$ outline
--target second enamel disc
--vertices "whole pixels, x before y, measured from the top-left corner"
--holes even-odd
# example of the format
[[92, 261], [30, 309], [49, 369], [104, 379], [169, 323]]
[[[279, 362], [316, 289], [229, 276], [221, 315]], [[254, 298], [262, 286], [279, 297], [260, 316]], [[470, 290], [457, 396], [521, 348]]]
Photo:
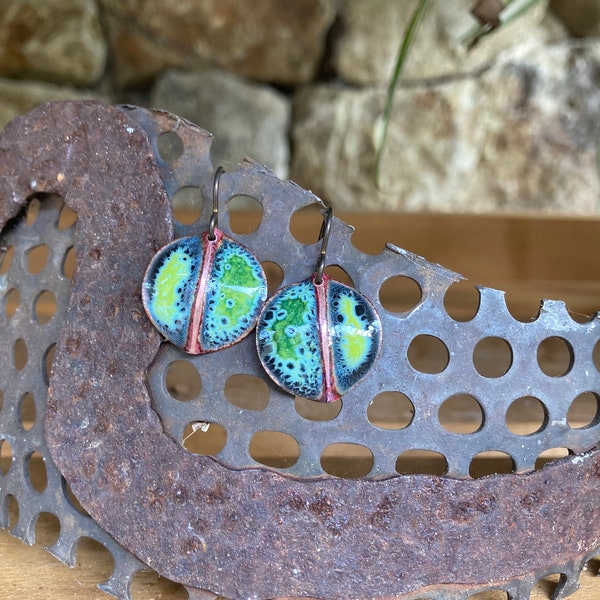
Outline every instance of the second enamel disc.
[[322, 282], [318, 285], [313, 277], [283, 288], [268, 300], [261, 314], [257, 327], [257, 347], [260, 360], [267, 373], [280, 387], [292, 394], [320, 402], [334, 402], [364, 377], [375, 361], [381, 345], [381, 322], [373, 306], [368, 299], [354, 289], [323, 274]]

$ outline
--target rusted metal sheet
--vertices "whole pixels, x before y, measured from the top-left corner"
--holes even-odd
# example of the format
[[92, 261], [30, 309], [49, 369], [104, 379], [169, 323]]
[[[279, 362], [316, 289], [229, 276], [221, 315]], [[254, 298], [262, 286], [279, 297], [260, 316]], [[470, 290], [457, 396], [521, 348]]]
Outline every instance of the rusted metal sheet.
[[[79, 216], [75, 239], [77, 262], [66, 319], [59, 336], [46, 417], [46, 436], [54, 461], [91, 517], [124, 547], [161, 574], [196, 589], [195, 598], [209, 597], [202, 589], [231, 598], [305, 597], [351, 599], [413, 597], [423, 593], [441, 598], [462, 597], [471, 590], [497, 587], [508, 590], [512, 598], [526, 598], [536, 578], [557, 570], [565, 574], [563, 592], [573, 591], [581, 564], [598, 550], [600, 526], [595, 518], [600, 502], [600, 451], [582, 449], [595, 445], [594, 433], [585, 432], [580, 453], [533, 473], [495, 476], [476, 480], [428, 476], [382, 476], [351, 480], [326, 476], [296, 477], [264, 469], [233, 469], [212, 458], [191, 455], [169, 435], [153, 406], [146, 379], [162, 340], [144, 316], [139, 290], [144, 271], [154, 253], [173, 237], [169, 197], [180, 184], [156, 158], [155, 142], [160, 132], [176, 130], [185, 144], [194, 144], [196, 161], [185, 168], [209, 198], [213, 172], [209, 159], [210, 139], [204, 132], [168, 114], [131, 109], [118, 109], [94, 102], [48, 104], [8, 126], [0, 141], [0, 219], [5, 224], [33, 192], [59, 193]], [[267, 219], [315, 201], [310, 193], [278, 180], [259, 166], [250, 163], [223, 178], [226, 187], [258, 196], [262, 185], [272, 190], [277, 203], [264, 207]], [[368, 270], [356, 284], [368, 288], [370, 278], [384, 278], [391, 255], [408, 262], [426, 279], [433, 297], [457, 276], [393, 248], [382, 259], [364, 258]], [[319, 248], [311, 247], [285, 273], [293, 282], [313, 263]], [[587, 349], [597, 341], [597, 324], [579, 329]], [[561, 311], [549, 311], [545, 332], [560, 324]], [[372, 377], [390, 376], [383, 361]], [[278, 249], [275, 239], [266, 245], [266, 255]], [[589, 388], [598, 386], [598, 372], [593, 372]], [[349, 246], [339, 241], [340, 259]], [[340, 237], [345, 227], [338, 222], [334, 229]]]

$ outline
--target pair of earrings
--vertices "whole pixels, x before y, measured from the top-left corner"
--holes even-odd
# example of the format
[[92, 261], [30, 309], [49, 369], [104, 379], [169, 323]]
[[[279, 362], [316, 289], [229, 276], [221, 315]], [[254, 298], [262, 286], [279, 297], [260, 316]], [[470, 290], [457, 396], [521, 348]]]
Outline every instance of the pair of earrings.
[[265, 370], [274, 382], [289, 393], [320, 402], [335, 402], [365, 375], [376, 359], [381, 343], [381, 322], [371, 302], [356, 290], [329, 277], [324, 271], [333, 210], [328, 210], [320, 235], [322, 245], [315, 272], [311, 277], [280, 289], [267, 301], [267, 282], [260, 262], [248, 249], [218, 230], [218, 204], [219, 182], [223, 170], [220, 166], [215, 173], [213, 188], [213, 208], [208, 230], [198, 235], [178, 239], [164, 246], [152, 259], [143, 280], [142, 297], [145, 310], [152, 323], [167, 340], [190, 354], [202, 354], [226, 348], [242, 340], [256, 327], [256, 345], [259, 358]]

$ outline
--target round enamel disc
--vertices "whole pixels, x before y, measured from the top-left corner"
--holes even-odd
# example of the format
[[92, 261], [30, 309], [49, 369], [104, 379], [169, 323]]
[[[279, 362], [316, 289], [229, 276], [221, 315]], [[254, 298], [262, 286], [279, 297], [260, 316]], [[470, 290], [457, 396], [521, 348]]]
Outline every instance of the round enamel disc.
[[255, 325], [267, 293], [267, 283], [262, 267], [255, 256], [243, 246], [216, 229], [215, 239], [210, 241], [206, 232], [200, 237], [194, 236], [177, 239], [164, 247], [154, 256], [146, 272], [142, 288], [143, 303], [150, 320], [166, 339], [191, 354], [199, 354], [218, 350], [236, 343], [248, 335]]
[[260, 360], [270, 377], [281, 387], [290, 393], [316, 401], [329, 402], [337, 400], [363, 377], [375, 361], [381, 345], [381, 324], [378, 316], [370, 301], [354, 289], [323, 275], [323, 283], [317, 284], [310, 278], [283, 288], [267, 302], [260, 316], [257, 328], [257, 347]]

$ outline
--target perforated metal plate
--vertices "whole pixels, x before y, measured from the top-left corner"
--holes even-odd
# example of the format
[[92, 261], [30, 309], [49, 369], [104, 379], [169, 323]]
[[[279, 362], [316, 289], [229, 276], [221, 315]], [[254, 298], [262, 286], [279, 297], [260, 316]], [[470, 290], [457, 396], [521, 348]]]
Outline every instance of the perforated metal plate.
[[[572, 320], [562, 303], [545, 302], [536, 321], [517, 322], [506, 309], [502, 292], [482, 288], [479, 311], [470, 322], [452, 320], [443, 305], [446, 291], [460, 276], [392, 245], [377, 257], [363, 254], [351, 244], [351, 227], [334, 219], [327, 263], [340, 266], [377, 308], [384, 330], [382, 353], [368, 376], [342, 399], [339, 412], [307, 412], [306, 404], [277, 389], [262, 372], [251, 338], [219, 353], [192, 358], [164, 343], [149, 366], [146, 382], [138, 381], [138, 370], [158, 346], [158, 337], [143, 320], [138, 305], [143, 265], [171, 235], [171, 222], [142, 190], [162, 204], [164, 191], [145, 181], [157, 171], [169, 199], [182, 189], [198, 189], [205, 208], [194, 224], [175, 223], [174, 236], [190, 235], [207, 228], [212, 189], [209, 135], [170, 114], [127, 108], [109, 111], [100, 105], [68, 105], [78, 149], [87, 134], [96, 157], [68, 172], [71, 144], [64, 140], [41, 182], [12, 171], [2, 172], [4, 215], [14, 214], [13, 201], [25, 202], [24, 190], [62, 191], [86, 215], [74, 242], [72, 228], [57, 228], [58, 201], [45, 198], [39, 216], [29, 225], [24, 218], [4, 230], [4, 253], [2, 339], [9, 340], [0, 356], [0, 374], [4, 399], [0, 417], [0, 437], [14, 454], [12, 467], [0, 478], [1, 524], [7, 525], [6, 498], [14, 495], [21, 509], [15, 534], [30, 541], [35, 518], [43, 509], [74, 525], [65, 528], [53, 552], [66, 561], [81, 534], [98, 539], [114, 553], [117, 571], [106, 589], [126, 598], [128, 577], [141, 565], [102, 531], [107, 531], [159, 572], [184, 584], [233, 597], [313, 596], [333, 598], [412, 597], [425, 586], [433, 598], [464, 598], [472, 591], [491, 587], [508, 590], [512, 598], [526, 598], [536, 578], [557, 570], [563, 573], [562, 594], [574, 590], [580, 565], [596, 552], [597, 533], [586, 517], [597, 508], [597, 454], [585, 454], [598, 440], [598, 317], [583, 323]], [[320, 201], [309, 193], [249, 161], [222, 177], [220, 227], [252, 250], [262, 262], [280, 266], [283, 285], [308, 277], [314, 269], [320, 244], [301, 244], [289, 228], [295, 211]], [[473, 458], [485, 451], [506, 452], [518, 472], [532, 471], [541, 452], [565, 447], [578, 456], [549, 466], [541, 473], [469, 480]], [[363, 447], [373, 456], [358, 470], [337, 473], [365, 477], [356, 481], [327, 477], [327, 450], [338, 443]], [[446, 401], [468, 397], [483, 417], [475, 430], [465, 435], [448, 430], [439, 418]], [[244, 236], [231, 231], [227, 200], [240, 195], [257, 199], [264, 213], [257, 230]], [[421, 299], [407, 312], [394, 313], [381, 299], [384, 282], [397, 275], [417, 283]], [[436, 452], [450, 477], [396, 476], [405, 453], [417, 450]], [[218, 462], [187, 453], [180, 447], [193, 428], [213, 430], [224, 430], [225, 444], [212, 450]], [[514, 402], [526, 398], [543, 412], [537, 431], [521, 436], [508, 428], [506, 418]], [[44, 456], [48, 478], [47, 490], [37, 495], [28, 479], [26, 465], [33, 450]], [[519, 555], [523, 534], [507, 530], [523, 514], [538, 529], [543, 545]], [[541, 358], [546, 342], [562, 345], [569, 358], [561, 370], [544, 372]], [[47, 381], [46, 353], [61, 334], [50, 412], [44, 416]], [[46, 325], [36, 315], [36, 298], [44, 289], [55, 293], [57, 311]], [[79, 249], [80, 280], [72, 291], [62, 263], [71, 244]], [[41, 244], [48, 246], [51, 256], [39, 274], [29, 272], [28, 253]], [[25, 432], [20, 405], [27, 392], [36, 399], [37, 425]], [[584, 425], [569, 418], [569, 409], [583, 397], [597, 408]], [[189, 368], [201, 382], [197, 390], [181, 390], [172, 378], [177, 368]], [[509, 358], [501, 371], [485, 360], [486, 344], [502, 345]], [[394, 421], [372, 409], [381, 401], [403, 401], [404, 412]], [[80, 514], [67, 501], [61, 471], [93, 519]], [[41, 129], [35, 123], [57, 120], [58, 108], [31, 118], [29, 145]], [[267, 462], [278, 437], [289, 441], [280, 460]], [[486, 532], [493, 532], [495, 564], [485, 560]], [[106, 172], [115, 196], [100, 205]], [[139, 147], [140, 172], [125, 160]], [[557, 503], [551, 490], [560, 484], [568, 499]], [[440, 351], [441, 361], [421, 360], [420, 354]], [[124, 146], [111, 159], [112, 135]], [[269, 432], [261, 452], [256, 435]], [[125, 218], [135, 204], [138, 222]], [[19, 308], [13, 313], [15, 288], [20, 296]], [[277, 564], [278, 570], [256, 571], [267, 564]], [[160, 149], [169, 140], [178, 153]], [[147, 382], [152, 410], [144, 402]], [[146, 138], [154, 151], [145, 159]], [[84, 189], [97, 204], [87, 206]], [[164, 432], [178, 444], [165, 444]], [[148, 238], [130, 237], [141, 229]], [[410, 544], [395, 544], [399, 534]]]
[[[586, 397], [595, 406], [600, 389], [600, 374], [593, 355], [600, 336], [600, 321], [595, 317], [584, 323], [574, 321], [562, 302], [544, 301], [537, 319], [526, 323], [518, 321], [508, 312], [502, 291], [479, 287], [480, 305], [474, 318], [466, 322], [455, 321], [447, 312], [443, 300], [449, 286], [463, 277], [390, 244], [380, 256], [369, 256], [359, 251], [351, 242], [352, 228], [335, 218], [326, 263], [342, 267], [357, 288], [373, 302], [382, 320], [384, 335], [382, 352], [373, 370], [335, 406], [315, 407], [280, 390], [265, 375], [257, 358], [252, 337], [235, 346], [211, 356], [192, 357], [165, 343], [148, 373], [154, 406], [170, 436], [180, 443], [190, 434], [190, 424], [219, 424], [227, 433], [227, 440], [216, 456], [234, 469], [258, 465], [249, 451], [257, 432], [279, 432], [294, 440], [271, 438], [275, 450], [278, 444], [286, 454], [280, 460], [288, 474], [307, 476], [322, 475], [322, 453], [335, 444], [358, 444], [373, 454], [372, 469], [362, 475], [395, 475], [398, 460], [405, 452], [418, 449], [436, 453], [442, 472], [468, 478], [473, 459], [482, 452], [499, 451], [510, 457], [515, 471], [533, 470], [540, 454], [561, 447], [577, 453], [594, 446], [600, 435], [600, 422], [597, 413], [583, 426], [570, 424], [567, 415], [573, 403]], [[309, 277], [314, 271], [320, 244], [303, 245], [294, 237], [290, 224], [295, 212], [318, 199], [277, 179], [247, 163], [240, 172], [225, 174], [221, 180], [221, 227], [253, 251], [262, 262], [278, 264], [283, 274], [281, 286]], [[199, 188], [205, 201], [198, 221], [188, 226], [175, 221], [175, 238], [206, 230], [211, 211], [211, 190], [192, 167], [203, 160], [190, 145], [183, 153], [169, 164], [159, 158], [159, 167], [170, 196], [182, 188]], [[414, 281], [421, 291], [420, 301], [410, 310], [400, 314], [387, 309], [380, 300], [382, 285], [396, 276]], [[227, 200], [241, 195], [256, 198], [263, 210], [262, 220], [254, 232], [242, 235], [231, 231]], [[483, 415], [475, 431], [461, 435], [442, 426], [439, 415], [445, 402], [464, 399]], [[514, 402], [532, 405], [543, 414], [536, 432], [520, 436], [507, 427], [507, 415]], [[187, 362], [202, 381], [196, 392], [170, 390], [167, 383], [168, 367], [177, 361]], [[541, 354], [549, 344], [559, 345], [568, 356], [567, 365], [544, 365]], [[378, 402], [399, 414], [396, 421], [376, 412]], [[142, 122], [151, 137], [161, 135], [154, 124]], [[427, 353], [439, 355], [439, 360], [428, 361]], [[359, 455], [369, 463], [367, 451]], [[235, 389], [245, 385], [248, 391]]]

